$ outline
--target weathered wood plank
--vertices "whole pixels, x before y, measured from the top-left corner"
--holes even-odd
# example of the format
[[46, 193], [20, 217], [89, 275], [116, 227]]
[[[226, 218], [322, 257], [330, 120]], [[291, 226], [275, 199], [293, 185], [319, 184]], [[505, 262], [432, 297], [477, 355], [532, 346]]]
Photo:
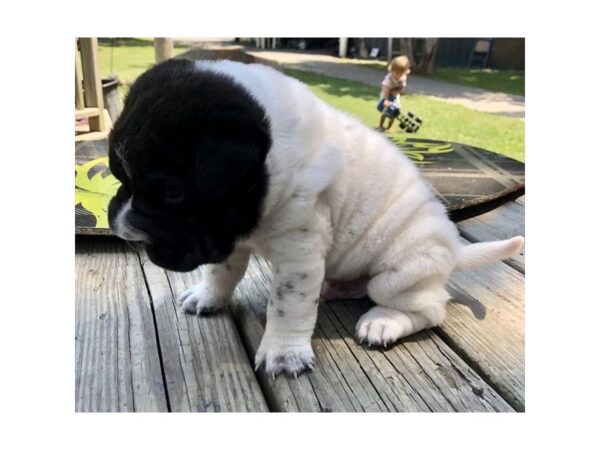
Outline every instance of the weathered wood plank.
[[448, 307], [448, 316], [444, 323], [436, 330], [450, 346], [475, 368], [506, 401], [518, 411], [523, 411], [525, 407], [524, 304], [524, 275], [503, 263], [499, 262], [489, 267], [472, 271], [452, 274], [448, 286], [453, 298]]
[[[420, 333], [388, 349], [367, 348], [357, 343], [354, 337], [354, 326], [359, 317], [372, 305], [367, 301], [346, 300], [321, 304], [313, 344], [316, 356], [316, 370], [296, 379], [280, 376], [272, 380], [262, 370], [258, 371], [262, 386], [272, 409], [283, 411], [512, 411], [511, 407], [459, 358], [438, 336], [430, 332]], [[232, 310], [244, 339], [252, 354], [257, 350], [264, 329], [265, 313], [271, 274], [266, 260], [253, 257], [246, 275], [236, 290]]]
[[523, 206], [525, 206], [525, 195], [524, 195], [520, 197], [515, 200], [515, 202]]
[[76, 241], [76, 338], [75, 348], [76, 360], [76, 378], [75, 411], [168, 411], [150, 302], [137, 255], [122, 244], [111, 241]]
[[95, 116], [99, 115], [101, 111], [99, 108], [93, 107], [86, 107], [88, 108], [83, 108], [75, 111], [75, 118], [77, 119]]
[[[98, 42], [97, 38], [79, 38], [80, 51], [82, 60], [82, 65], [85, 107], [96, 107], [101, 112], [104, 108], [104, 102], [98, 56]], [[100, 132], [107, 131], [107, 125], [103, 114], [99, 114], [95, 117], [89, 117], [90, 131], [98, 131]]]
[[[517, 202], [509, 202], [487, 213], [459, 222], [458, 227], [462, 235], [471, 242], [492, 241], [492, 240], [505, 239], [518, 235], [525, 235], [524, 206]], [[518, 255], [505, 261], [507, 264], [525, 274], [525, 247], [523, 247]]]
[[76, 48], [75, 55], [75, 93], [76, 91], [75, 99], [75, 103], [76, 109], [80, 109], [85, 107], [83, 92], [83, 72], [80, 52]]
[[[385, 377], [379, 381], [391, 401], [395, 400], [390, 395], [403, 396], [401, 405], [396, 405], [393, 410], [408, 411], [511, 411], [510, 406], [495, 392], [448, 347], [440, 338], [430, 331], [421, 332], [404, 339], [389, 349], [384, 350], [366, 348], [354, 341], [354, 326], [359, 317], [374, 304], [365, 300], [343, 300], [323, 305], [331, 308], [339, 319], [346, 334], [344, 340], [355, 356], [362, 351], [373, 361], [361, 360], [361, 367], [375, 366], [380, 373], [386, 373]], [[389, 389], [383, 385], [383, 381], [389, 384]], [[411, 408], [401, 407], [405, 404], [410, 404]]]
[[[84, 132], [75, 136], [75, 142], [92, 141], [102, 140], [107, 138], [109, 134], [109, 131], [102, 131], [100, 132]], [[78, 229], [78, 234], [87, 234], [91, 235], [93, 234], [98, 235], [102, 234], [106, 235], [110, 235], [111, 231], [108, 229], [102, 229], [88, 228], [86, 233], [81, 233]], [[89, 129], [89, 125], [87, 128]]]
[[227, 310], [211, 316], [198, 317], [184, 313], [176, 303], [176, 298], [179, 293], [200, 281], [199, 272], [181, 273], [166, 271], [153, 264], [142, 254], [142, 265], [153, 301], [169, 401], [172, 411], [227, 412], [268, 411], [268, 407], [230, 314]]

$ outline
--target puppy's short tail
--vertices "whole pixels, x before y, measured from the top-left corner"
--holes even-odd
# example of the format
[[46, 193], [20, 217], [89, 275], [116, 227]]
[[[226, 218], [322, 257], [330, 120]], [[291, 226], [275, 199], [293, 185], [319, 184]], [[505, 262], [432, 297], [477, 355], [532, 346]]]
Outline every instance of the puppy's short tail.
[[517, 254], [523, 245], [525, 239], [521, 236], [517, 236], [506, 240], [477, 243], [472, 244], [462, 247], [461, 251], [458, 258], [458, 262], [455, 271], [464, 271], [474, 269], [491, 263], [495, 261], [506, 259]]

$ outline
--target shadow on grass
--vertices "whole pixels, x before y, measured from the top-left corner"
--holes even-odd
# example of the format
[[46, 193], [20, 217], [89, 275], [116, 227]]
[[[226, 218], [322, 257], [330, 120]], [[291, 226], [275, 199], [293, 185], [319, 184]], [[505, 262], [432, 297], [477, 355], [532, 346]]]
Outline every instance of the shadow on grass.
[[439, 80], [478, 88], [495, 92], [503, 92], [508, 94], [525, 96], [525, 71], [521, 70], [506, 70], [476, 69], [445, 67], [438, 68], [432, 78]]
[[288, 75], [293, 77], [312, 87], [317, 86], [326, 93], [331, 95], [340, 97], [345, 96], [349, 96], [375, 102], [377, 99], [379, 92], [378, 88], [359, 82], [336, 77], [328, 75], [322, 75], [295, 69], [285, 69], [284, 72]]
[[[463, 98], [481, 102], [497, 101], [500, 93], [500, 100], [508, 105], [520, 107], [524, 105], [523, 99], [509, 96], [524, 94], [523, 73], [516, 72], [512, 74], [503, 73], [496, 75], [483, 71], [475, 72], [481, 86], [469, 86], [467, 82], [462, 83], [455, 77], [441, 84], [436, 81], [444, 81], [441, 76], [429, 77], [414, 75], [409, 81], [406, 95], [416, 94], [443, 99]], [[335, 67], [331, 63], [311, 62], [298, 64], [303, 67], [284, 69], [287, 74], [304, 82], [310, 86], [317, 86], [326, 93], [335, 96], [351, 95], [369, 101], [375, 101], [379, 93], [379, 77], [383, 78], [385, 71], [380, 70], [377, 75], [370, 74], [364, 79], [370, 79], [378, 84], [371, 83], [367, 84], [361, 80], [350, 80], [340, 77], [339, 67]], [[507, 110], [500, 113], [505, 116], [517, 118], [524, 118], [524, 112], [520, 109], [516, 112]], [[373, 69], [360, 67], [365, 73]], [[482, 87], [489, 89], [481, 91]]]

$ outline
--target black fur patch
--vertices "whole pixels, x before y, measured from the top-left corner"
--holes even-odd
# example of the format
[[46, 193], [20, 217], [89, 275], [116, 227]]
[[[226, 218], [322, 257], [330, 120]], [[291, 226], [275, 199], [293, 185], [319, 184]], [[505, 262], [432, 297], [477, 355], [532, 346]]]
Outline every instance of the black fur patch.
[[[125, 100], [124, 108], [109, 137], [109, 158], [111, 171], [123, 184], [109, 206], [109, 220], [111, 224], [123, 204], [133, 193], [132, 210], [127, 219], [131, 225], [150, 236], [151, 242], [146, 244], [150, 259], [158, 265], [171, 270], [189, 271], [202, 264], [222, 262], [230, 255], [238, 238], [249, 235], [258, 223], [268, 184], [265, 160], [272, 143], [268, 118], [263, 108], [244, 88], [228, 76], [198, 69], [193, 61], [172, 59], [151, 68], [136, 80]], [[125, 168], [119, 156], [125, 159]]]

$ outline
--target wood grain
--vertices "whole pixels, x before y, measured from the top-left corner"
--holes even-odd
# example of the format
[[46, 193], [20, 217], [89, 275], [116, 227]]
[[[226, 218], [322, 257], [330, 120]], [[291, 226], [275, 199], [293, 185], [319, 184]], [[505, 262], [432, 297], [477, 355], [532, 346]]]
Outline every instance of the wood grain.
[[185, 412], [189, 411], [208, 412], [241, 412], [268, 411], [267, 405], [247, 355], [228, 310], [209, 316], [186, 315], [176, 303], [176, 295], [200, 281], [199, 271], [184, 273], [166, 271], [153, 264], [142, 254], [142, 266], [153, 301], [168, 394], [172, 411]]
[[76, 247], [76, 306], [75, 310], [76, 328], [75, 344], [76, 370], [75, 411], [117, 411], [168, 411], [161, 370], [150, 301], [144, 282], [137, 255], [122, 244], [108, 241], [90, 243], [78, 241]]
[[[506, 239], [518, 235], [525, 236], [524, 205], [517, 201], [513, 201], [505, 204], [491, 211], [476, 217], [458, 223], [458, 227], [462, 235], [471, 242], [479, 242]], [[525, 274], [525, 245], [517, 255], [505, 261], [510, 266]]]
[[516, 410], [523, 411], [525, 407], [525, 336], [524, 275], [500, 261], [486, 268], [473, 271], [453, 274], [450, 278], [448, 286], [453, 298], [448, 307], [448, 317], [438, 330], [443, 339], [479, 372]]
[[[524, 258], [497, 264], [475, 271], [453, 274], [447, 285], [454, 299], [449, 303], [447, 320], [440, 327], [416, 334], [387, 349], [369, 348], [357, 343], [354, 336], [355, 322], [373, 304], [367, 300], [342, 300], [320, 304], [317, 324], [312, 342], [316, 355], [316, 370], [293, 379], [283, 376], [272, 379], [261, 370], [254, 374], [253, 359], [263, 333], [271, 272], [267, 261], [253, 256], [246, 275], [236, 290], [230, 310], [206, 317], [185, 315], [174, 302], [178, 293], [200, 281], [198, 272], [183, 274], [163, 270], [121, 243], [98, 238], [93, 240], [78, 239], [76, 249], [76, 411], [353, 411], [377, 412], [396, 411], [521, 411], [525, 410], [524, 303]], [[500, 239], [523, 233], [524, 196], [494, 211], [460, 223], [461, 232], [472, 241]]]
[[[511, 407], [473, 371], [434, 333], [422, 332], [388, 349], [369, 348], [357, 343], [354, 337], [354, 326], [359, 317], [372, 305], [366, 300], [344, 300], [321, 304], [313, 344], [316, 355], [316, 370], [295, 379], [283, 376], [271, 379], [261, 369], [258, 376], [271, 408], [278, 411], [512, 411]], [[264, 329], [265, 313], [271, 274], [266, 260], [253, 257], [246, 275], [236, 290], [232, 310], [251, 355], [257, 350]]]

